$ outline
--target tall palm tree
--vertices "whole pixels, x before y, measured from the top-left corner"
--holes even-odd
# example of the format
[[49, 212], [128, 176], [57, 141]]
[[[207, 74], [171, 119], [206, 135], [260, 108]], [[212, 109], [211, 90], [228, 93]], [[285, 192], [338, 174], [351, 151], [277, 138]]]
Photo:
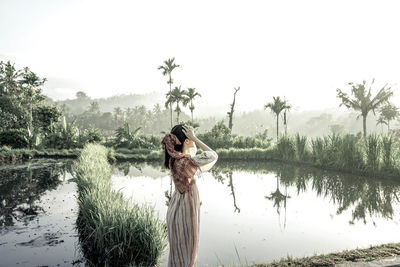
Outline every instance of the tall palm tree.
[[287, 102], [286, 100], [282, 100], [279, 96], [275, 97], [274, 95], [273, 100], [273, 102], [271, 102], [264, 106], [264, 110], [265, 109], [269, 108], [276, 116], [277, 132], [277, 140], [278, 142], [279, 132], [279, 115], [283, 110], [290, 109], [291, 107]]
[[[168, 79], [167, 84], [169, 84], [169, 93], [171, 93], [172, 89], [173, 80], [171, 74], [174, 69], [180, 66], [174, 63], [175, 58], [171, 58], [164, 61], [164, 65], [159, 66], [158, 69], [164, 71], [161, 73], [165, 76], [168, 76]], [[171, 129], [172, 127], [172, 104], [171, 102], [169, 106], [170, 110], [170, 115]], [[167, 106], [166, 108], [168, 108]]]
[[186, 95], [188, 99], [190, 102], [189, 108], [191, 112], [191, 118], [193, 124], [193, 111], [195, 108], [193, 104], [193, 101], [196, 96], [201, 97], [201, 94], [197, 92], [195, 88], [188, 88], [187, 92], [186, 90]]
[[366, 88], [366, 81], [364, 80], [362, 84], [355, 84], [351, 82], [349, 84], [351, 87], [351, 93], [354, 97], [350, 97], [347, 93], [342, 92], [342, 90], [338, 88], [336, 89], [337, 93], [337, 97], [341, 99], [342, 102], [339, 106], [343, 105], [350, 109], [350, 108], [361, 113], [357, 116], [357, 120], [361, 115], [363, 119], [363, 135], [365, 139], [367, 133], [366, 126], [366, 119], [368, 114], [371, 110], [375, 115], [375, 109], [379, 108], [382, 104], [388, 101], [393, 94], [391, 87], [386, 88], [387, 84], [381, 88], [377, 94], [373, 98], [371, 92], [371, 88], [373, 84], [375, 79], [373, 79], [371, 84], [368, 90]]
[[172, 91], [166, 94], [167, 100], [165, 103], [166, 109], [168, 106], [172, 106], [172, 104], [176, 103], [176, 107], [174, 111], [178, 112], [177, 113], [177, 123], [179, 123], [179, 118], [181, 111], [180, 106], [178, 105], [183, 104], [181, 105], [185, 106], [189, 103], [189, 99], [188, 99], [186, 90], [182, 90], [180, 85], [179, 87], [175, 87]]

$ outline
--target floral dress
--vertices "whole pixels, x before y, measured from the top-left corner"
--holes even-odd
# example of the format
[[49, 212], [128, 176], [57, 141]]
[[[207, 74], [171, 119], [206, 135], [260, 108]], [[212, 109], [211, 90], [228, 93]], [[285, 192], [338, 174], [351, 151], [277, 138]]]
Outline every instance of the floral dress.
[[172, 195], [168, 207], [166, 219], [167, 225], [169, 245], [169, 249], [168, 267], [189, 267], [196, 266], [196, 259], [198, 250], [199, 234], [200, 212], [199, 210], [200, 206], [199, 193], [196, 184], [195, 175], [208, 170], [214, 165], [218, 158], [217, 152], [209, 150], [196, 155], [192, 157], [189, 155], [178, 152], [175, 156], [171, 156], [170, 167], [175, 186], [175, 190]]

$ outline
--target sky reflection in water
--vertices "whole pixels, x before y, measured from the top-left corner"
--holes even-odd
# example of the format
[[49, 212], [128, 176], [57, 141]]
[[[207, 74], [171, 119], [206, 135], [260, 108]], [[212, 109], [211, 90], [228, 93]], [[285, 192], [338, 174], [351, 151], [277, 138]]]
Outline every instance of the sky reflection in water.
[[[270, 261], [289, 255], [297, 257], [364, 247], [390, 242], [400, 242], [399, 210], [400, 182], [366, 178], [323, 171], [315, 169], [294, 167], [286, 164], [253, 162], [238, 162], [230, 163], [219, 161], [210, 172], [203, 173], [197, 181], [201, 199], [200, 232], [200, 245], [198, 259], [200, 266], [214, 266], [219, 263], [239, 263], [239, 259], [235, 251], [236, 246], [241, 263], [262, 262]], [[159, 213], [160, 218], [165, 219], [167, 209], [165, 191], [169, 191], [170, 179], [169, 174], [158, 165], [124, 163], [116, 166], [113, 178], [113, 187], [138, 202], [151, 204]]]

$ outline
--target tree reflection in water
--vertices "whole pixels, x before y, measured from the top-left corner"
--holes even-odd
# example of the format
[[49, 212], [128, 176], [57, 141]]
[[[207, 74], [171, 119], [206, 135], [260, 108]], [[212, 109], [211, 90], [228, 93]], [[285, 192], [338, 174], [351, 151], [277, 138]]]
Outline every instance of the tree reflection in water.
[[[369, 218], [374, 224], [374, 217], [380, 217], [388, 219], [392, 219], [394, 211], [393, 204], [399, 203], [400, 187], [400, 182], [384, 179], [376, 179], [347, 174], [300, 166], [296, 166], [274, 162], [242, 161], [236, 161], [232, 162], [224, 161], [219, 161], [214, 167], [213, 174], [217, 181], [221, 179], [220, 174], [237, 171], [246, 171], [252, 173], [270, 173], [275, 174], [277, 181], [277, 189], [264, 198], [273, 201], [280, 219], [280, 210], [283, 205], [286, 214], [287, 199], [291, 197], [287, 193], [287, 188], [293, 186], [297, 189], [297, 196], [308, 190], [316, 191], [318, 197], [329, 198], [337, 207], [337, 214], [341, 214], [344, 210], [351, 210], [352, 216], [348, 223], [353, 224], [357, 221], [361, 221], [365, 224]], [[281, 193], [280, 184], [285, 187], [285, 193]]]
[[40, 211], [44, 211], [42, 207], [35, 202], [48, 190], [55, 189], [62, 181], [59, 177], [63, 174], [63, 179], [65, 179], [65, 173], [68, 168], [71, 173], [71, 161], [67, 164], [61, 164], [54, 161], [31, 161], [23, 165], [8, 165], [0, 167], [0, 230], [6, 229], [6, 227], [14, 225], [16, 221], [23, 222], [25, 226], [36, 217]]
[[[399, 203], [400, 187], [400, 180], [398, 182], [386, 179], [377, 179], [342, 173], [323, 170], [315, 168], [285, 164], [277, 162], [253, 161], [227, 161], [219, 160], [211, 170], [211, 173], [216, 180], [223, 184], [226, 179], [230, 188], [235, 212], [241, 212], [236, 202], [235, 188], [233, 182], [233, 177], [237, 171], [243, 171], [255, 174], [272, 174], [277, 178], [276, 190], [266, 195], [265, 198], [273, 202], [277, 210], [279, 221], [282, 206], [286, 212], [289, 197], [294, 200], [293, 195], [289, 196], [287, 192], [289, 187], [294, 187], [298, 195], [310, 190], [315, 191], [318, 197], [328, 198], [331, 202], [337, 206], [337, 215], [342, 214], [345, 210], [350, 210], [352, 215], [348, 222], [351, 224], [360, 221], [367, 224], [367, 219], [374, 221], [374, 217], [380, 217], [388, 219], [392, 219], [394, 212], [393, 205]], [[135, 167], [139, 169], [146, 164], [162, 172], [169, 173], [161, 168], [161, 164], [157, 162], [151, 163], [135, 163]], [[284, 228], [286, 225], [286, 214], [284, 217]], [[285, 189], [282, 193], [282, 185]]]
[[215, 168], [210, 170], [214, 178], [221, 183], [224, 184], [224, 182], [227, 178], [229, 181], [228, 186], [229, 186], [231, 190], [231, 194], [233, 198], [234, 212], [236, 212], [240, 213], [240, 208], [237, 206], [236, 201], [235, 191], [233, 183], [233, 177], [232, 179], [233, 173], [233, 171], [229, 169], [225, 169]]

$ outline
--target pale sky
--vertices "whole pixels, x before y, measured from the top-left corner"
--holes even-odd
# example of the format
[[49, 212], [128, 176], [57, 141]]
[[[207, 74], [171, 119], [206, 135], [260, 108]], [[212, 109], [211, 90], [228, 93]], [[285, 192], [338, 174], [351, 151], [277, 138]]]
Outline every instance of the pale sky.
[[204, 110], [209, 105], [229, 106], [232, 99], [233, 87], [240, 86], [236, 110], [250, 110], [262, 107], [276, 95], [285, 96], [295, 109], [338, 108], [339, 100], [336, 96], [336, 88], [349, 90], [348, 82], [358, 82], [376, 80], [373, 93], [386, 83], [395, 87], [395, 96], [392, 100], [396, 105], [400, 103], [400, 1], [232, 1], [164, 1], [74, 1], [38, 0], [34, 1], [0, 0], [0, 60], [11, 60], [18, 67], [29, 66], [32, 70], [48, 80], [45, 93], [56, 99], [73, 98], [77, 91], [82, 90], [92, 97], [105, 97], [117, 94], [131, 93], [168, 92], [166, 79], [157, 68], [168, 58], [174, 57], [181, 67], [174, 70], [173, 77], [176, 85], [181, 85], [185, 89], [193, 86], [204, 96], [197, 101], [197, 106]]

